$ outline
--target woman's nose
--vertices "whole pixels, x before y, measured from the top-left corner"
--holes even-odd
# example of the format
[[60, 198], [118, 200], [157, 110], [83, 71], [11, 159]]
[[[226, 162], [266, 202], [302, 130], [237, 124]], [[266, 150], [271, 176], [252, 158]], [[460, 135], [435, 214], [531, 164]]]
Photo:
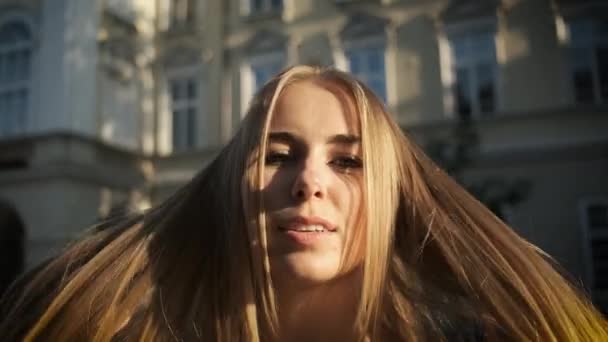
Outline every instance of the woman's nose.
[[322, 181], [321, 177], [321, 173], [318, 166], [308, 164], [302, 167], [302, 168], [296, 176], [293, 184], [291, 193], [294, 198], [303, 201], [313, 198], [324, 198], [326, 193], [326, 187]]

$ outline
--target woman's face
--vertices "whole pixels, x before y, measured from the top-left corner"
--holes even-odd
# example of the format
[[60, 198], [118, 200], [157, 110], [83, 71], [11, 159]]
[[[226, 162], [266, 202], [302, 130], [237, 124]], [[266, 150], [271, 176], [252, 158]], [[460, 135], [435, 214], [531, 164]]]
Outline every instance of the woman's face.
[[273, 276], [277, 280], [297, 281], [302, 285], [323, 283], [339, 276], [341, 270], [342, 254], [345, 248], [347, 235], [361, 229], [362, 191], [363, 176], [359, 124], [351, 102], [345, 104], [318, 82], [306, 80], [294, 83], [285, 88], [279, 99], [271, 122], [264, 177], [263, 193], [268, 220], [268, 240]]

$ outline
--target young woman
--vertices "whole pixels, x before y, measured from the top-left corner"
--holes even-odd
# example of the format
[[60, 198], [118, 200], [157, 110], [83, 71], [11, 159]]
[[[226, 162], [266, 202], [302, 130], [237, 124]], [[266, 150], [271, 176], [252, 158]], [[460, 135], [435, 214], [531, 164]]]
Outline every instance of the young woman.
[[298, 66], [281, 73], [260, 91], [235, 137], [204, 170], [170, 199], [146, 213], [106, 223], [24, 278], [8, 299], [10, 306], [0, 327], [0, 335], [8, 340], [123, 341], [365, 341], [608, 341], [607, 323], [590, 303], [555, 270], [549, 257], [521, 238], [431, 162], [398, 127], [375, 96], [365, 86], [348, 75], [332, 69]]

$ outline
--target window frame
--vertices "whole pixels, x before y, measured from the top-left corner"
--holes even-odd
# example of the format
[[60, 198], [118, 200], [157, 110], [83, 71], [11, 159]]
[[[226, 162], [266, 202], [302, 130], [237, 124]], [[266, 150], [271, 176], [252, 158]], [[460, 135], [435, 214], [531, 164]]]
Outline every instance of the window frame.
[[[597, 205], [606, 207], [607, 213], [608, 216], [608, 196], [596, 196], [585, 198], [579, 201], [579, 211], [580, 225], [583, 237], [582, 241], [583, 247], [582, 245], [584, 260], [584, 275], [588, 289], [591, 291], [592, 296], [594, 299], [608, 304], [608, 288], [602, 290], [595, 288], [595, 261], [592, 254], [592, 243], [594, 239], [604, 239], [608, 241], [608, 226], [605, 227], [606, 231], [598, 232], [592, 231], [589, 220], [588, 210], [590, 206]], [[608, 257], [606, 263], [608, 266]], [[603, 309], [608, 309], [607, 307]]]
[[[170, 153], [180, 153], [190, 151], [200, 146], [202, 140], [198, 137], [200, 133], [201, 122], [203, 117], [203, 107], [201, 103], [203, 94], [202, 90], [203, 84], [201, 74], [201, 67], [198, 65], [194, 65], [170, 69], [166, 72], [165, 79], [165, 84], [166, 108], [168, 117], [166, 121], [168, 128], [167, 127], [168, 142]], [[172, 90], [172, 86], [175, 81], [185, 82], [194, 81], [196, 85], [195, 94], [194, 98], [187, 98], [179, 102], [177, 106], [180, 110], [194, 109], [194, 125], [192, 128], [192, 143], [188, 143], [183, 146], [177, 146], [175, 138], [175, 115], [176, 105], [174, 101]]]
[[[581, 22], [593, 27], [601, 21], [605, 21], [608, 26], [608, 18], [600, 19], [588, 16], [583, 17], [577, 16], [573, 17], [565, 18], [566, 41], [567, 45], [568, 83], [573, 103], [577, 105], [597, 105], [608, 104], [608, 95], [602, 99], [601, 88], [601, 81], [599, 78], [600, 74], [597, 54], [595, 53], [597, 49], [602, 48], [608, 49], [608, 33], [604, 36], [599, 36], [595, 35], [595, 31], [592, 30], [591, 36], [586, 36], [581, 42], [574, 42], [572, 38], [572, 30], [571, 25], [575, 22]], [[590, 71], [591, 71], [592, 91], [593, 101], [587, 102], [577, 100], [577, 90], [574, 81], [574, 73], [575, 67], [572, 61], [572, 55], [574, 49], [580, 49], [585, 51], [585, 56], [591, 59]]]
[[9, 13], [0, 19], [0, 29], [15, 23], [23, 25], [28, 32], [29, 36], [27, 41], [21, 41], [9, 46], [4, 46], [0, 47], [0, 53], [8, 58], [9, 53], [28, 51], [27, 72], [26, 71], [27, 79], [14, 80], [5, 84], [0, 83], [0, 96], [22, 91], [25, 92], [25, 99], [23, 105], [25, 107], [22, 113], [23, 118], [17, 118], [18, 124], [13, 123], [13, 127], [8, 127], [4, 128], [4, 122], [0, 127], [0, 138], [17, 136], [27, 134], [32, 123], [32, 115], [34, 112], [33, 106], [34, 102], [32, 99], [34, 94], [33, 86], [35, 83], [35, 37], [35, 28], [29, 16], [17, 13]]
[[[362, 38], [357, 40], [349, 39], [342, 42], [342, 51], [335, 57], [336, 67], [343, 70], [351, 73], [356, 77], [361, 80], [386, 104], [392, 103], [392, 94], [389, 88], [389, 77], [387, 72], [389, 65], [388, 47], [387, 40], [385, 36], [376, 35]], [[384, 83], [384, 94], [381, 94], [368, 83], [368, 77], [362, 77], [358, 74], [352, 73], [349, 58], [348, 56], [354, 51], [359, 50], [370, 50], [373, 49], [378, 49], [382, 56], [382, 58], [384, 73], [383, 77]]]
[[[494, 17], [487, 17], [476, 20], [464, 22], [448, 23], [443, 25], [443, 30], [439, 32], [437, 41], [439, 49], [440, 59], [440, 70], [443, 88], [443, 92], [444, 112], [446, 117], [453, 118], [461, 117], [456, 108], [457, 104], [455, 90], [457, 80], [455, 72], [457, 66], [452, 45], [453, 38], [465, 38], [469, 40], [469, 46], [472, 35], [481, 34], [491, 34], [494, 50], [492, 63], [494, 75], [493, 82], [494, 100], [493, 111], [485, 113], [480, 110], [481, 105], [478, 96], [473, 97], [470, 119], [476, 120], [484, 118], [489, 118], [496, 117], [501, 111], [503, 107], [503, 97], [502, 92], [503, 84], [501, 72], [500, 54], [501, 49], [499, 32], [497, 26], [497, 19]], [[490, 58], [480, 58], [473, 53], [473, 62], [467, 62], [466, 70], [474, 70], [478, 65], [483, 64], [479, 61], [490, 61]], [[476, 93], [472, 83], [469, 80], [469, 90]], [[477, 77], [473, 83], [478, 83]]]
[[258, 89], [256, 86], [256, 82], [254, 69], [259, 66], [277, 63], [283, 65], [278, 69], [281, 70], [287, 66], [287, 55], [286, 51], [277, 50], [262, 54], [245, 57], [246, 61], [241, 65], [241, 119], [245, 116], [250, 103]]

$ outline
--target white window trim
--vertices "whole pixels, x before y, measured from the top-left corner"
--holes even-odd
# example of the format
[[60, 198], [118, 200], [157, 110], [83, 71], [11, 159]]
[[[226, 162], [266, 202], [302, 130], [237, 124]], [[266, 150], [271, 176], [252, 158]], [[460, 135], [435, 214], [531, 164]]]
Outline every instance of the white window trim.
[[[175, 79], [194, 78], [197, 82], [197, 93], [196, 99], [197, 117], [195, 130], [196, 135], [200, 135], [201, 122], [204, 117], [203, 107], [201, 103], [203, 94], [202, 79], [202, 65], [192, 65], [188, 66], [167, 69], [164, 74], [164, 78], [161, 85], [159, 102], [160, 106], [158, 123], [161, 128], [157, 133], [159, 141], [159, 152], [169, 154], [176, 152], [173, 147], [173, 111], [171, 95], [170, 82]], [[201, 140], [197, 139], [193, 148], [195, 148], [201, 145]]]
[[389, 52], [388, 40], [385, 35], [376, 35], [357, 39], [349, 39], [341, 42], [341, 46], [333, 54], [336, 68], [349, 72], [351, 72], [349, 66], [348, 60], [346, 56], [348, 51], [362, 48], [375, 48], [382, 49], [384, 61], [384, 81], [385, 79], [386, 104], [389, 105], [396, 103], [397, 98], [393, 80], [390, 76], [389, 70], [394, 68]]
[[253, 70], [256, 66], [273, 63], [282, 63], [283, 65], [287, 65], [287, 54], [283, 51], [275, 51], [264, 54], [247, 57], [247, 59], [241, 66], [240, 71], [241, 79], [240, 86], [241, 94], [240, 98], [241, 104], [241, 120], [245, 115], [250, 105], [256, 90], [255, 87], [255, 79]]
[[594, 283], [593, 260], [591, 248], [590, 244], [593, 237], [588, 224], [589, 220], [587, 210], [590, 205], [604, 205], [608, 207], [608, 196], [599, 196], [597, 197], [593, 197], [585, 198], [579, 201], [579, 211], [580, 225], [582, 232], [582, 247], [584, 263], [584, 276], [587, 285], [593, 296], [596, 297], [608, 298], [608, 291], [599, 291], [593, 288]]
[[[492, 114], [494, 116], [498, 115], [503, 108], [503, 80], [501, 72], [502, 47], [498, 29], [497, 20], [495, 17], [486, 17], [475, 20], [444, 24], [443, 29], [439, 32], [437, 37], [440, 59], [440, 72], [442, 83], [444, 116], [448, 118], [453, 119], [457, 117], [455, 107], [456, 103], [453, 91], [456, 79], [453, 71], [454, 62], [452, 59], [452, 51], [449, 38], [474, 32], [492, 32], [494, 37], [494, 42], [496, 62], [496, 71], [494, 88], [495, 96], [494, 110]], [[479, 118], [481, 113], [473, 112], [471, 118]]]

